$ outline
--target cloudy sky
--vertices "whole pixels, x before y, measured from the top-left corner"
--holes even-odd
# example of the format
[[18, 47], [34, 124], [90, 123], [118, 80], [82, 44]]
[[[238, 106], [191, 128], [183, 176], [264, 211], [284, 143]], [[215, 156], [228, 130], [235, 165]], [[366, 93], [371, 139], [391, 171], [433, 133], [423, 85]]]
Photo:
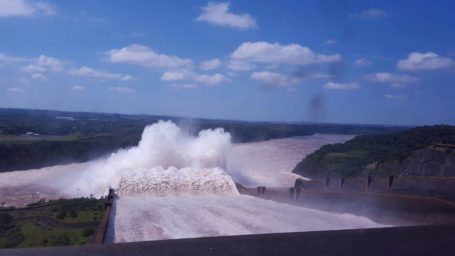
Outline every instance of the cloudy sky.
[[0, 0], [0, 107], [9, 107], [171, 115], [242, 120], [295, 121], [350, 123], [399, 124], [410, 125], [444, 123], [455, 124], [455, 14], [455, 2], [450, 0], [428, 1], [419, 0], [381, 1], [304, 0], [288, 1], [236, 1], [224, 2], [155, 0], [151, 1], [128, 0], [96, 1], [92, 0], [66, 1]]

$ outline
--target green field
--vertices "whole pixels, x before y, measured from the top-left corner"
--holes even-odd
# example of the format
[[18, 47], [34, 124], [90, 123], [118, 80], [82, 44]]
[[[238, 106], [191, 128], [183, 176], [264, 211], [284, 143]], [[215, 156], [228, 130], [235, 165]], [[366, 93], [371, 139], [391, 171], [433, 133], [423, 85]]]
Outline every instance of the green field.
[[[40, 222], [30, 221], [20, 221], [18, 224], [20, 227], [21, 232], [25, 239], [16, 247], [31, 247], [50, 246], [73, 245], [77, 245], [86, 244], [93, 233], [96, 227], [88, 228], [69, 229], [59, 228], [49, 228], [44, 224]], [[91, 232], [87, 232], [88, 229], [92, 230]]]
[[76, 199], [62, 199], [51, 202], [46, 202], [40, 201], [29, 206], [44, 206], [39, 208], [24, 209], [18, 210], [10, 210], [6, 211], [0, 208], [0, 248], [30, 247], [51, 246], [87, 244], [93, 237], [96, 229], [104, 213], [103, 200], [97, 199], [80, 198]]
[[0, 145], [1, 143], [22, 144], [28, 144], [33, 143], [39, 141], [75, 141], [79, 139], [79, 136], [75, 135], [66, 135], [62, 136], [58, 135], [41, 135], [37, 136], [15, 135], [0, 135]]

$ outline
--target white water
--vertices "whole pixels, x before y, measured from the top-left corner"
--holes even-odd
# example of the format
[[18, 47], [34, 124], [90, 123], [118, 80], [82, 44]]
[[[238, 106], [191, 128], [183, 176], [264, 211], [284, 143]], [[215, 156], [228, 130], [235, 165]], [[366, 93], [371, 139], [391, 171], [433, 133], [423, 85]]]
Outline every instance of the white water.
[[108, 242], [124, 242], [169, 239], [214, 236], [306, 231], [344, 229], [376, 227], [381, 226], [366, 218], [348, 214], [337, 214], [284, 204], [243, 195], [212, 195], [196, 196], [187, 195], [183, 196], [153, 197], [121, 197], [116, 201], [114, 217], [109, 226], [107, 237]]
[[86, 163], [51, 167], [27, 171], [4, 173], [0, 174], [0, 188], [9, 187], [21, 189], [38, 185], [69, 195], [103, 195], [109, 186], [113, 187], [120, 197], [116, 202], [109, 230], [110, 242], [150, 240], [175, 238], [263, 233], [373, 227], [379, 225], [365, 218], [351, 215], [330, 213], [292, 206], [238, 194], [234, 184], [234, 180], [250, 185], [283, 186], [291, 186], [296, 178], [290, 171], [304, 156], [324, 144], [343, 141], [350, 137], [333, 135], [318, 135], [254, 143], [231, 145], [229, 134], [220, 129], [202, 131], [195, 137], [189, 136], [172, 122], [160, 122], [145, 128], [140, 142], [138, 146], [111, 154], [109, 157]]

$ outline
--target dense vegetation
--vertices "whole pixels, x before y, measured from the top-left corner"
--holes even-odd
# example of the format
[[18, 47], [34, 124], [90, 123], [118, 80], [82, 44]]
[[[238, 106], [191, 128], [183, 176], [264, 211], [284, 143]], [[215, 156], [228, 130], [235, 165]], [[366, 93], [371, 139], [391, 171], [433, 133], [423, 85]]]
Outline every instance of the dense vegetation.
[[42, 167], [57, 164], [86, 161], [114, 151], [118, 149], [133, 146], [137, 144], [145, 126], [161, 120], [172, 120], [193, 135], [203, 129], [221, 127], [231, 133], [234, 142], [247, 142], [294, 136], [301, 136], [319, 133], [359, 134], [386, 133], [404, 129], [400, 127], [394, 127], [367, 125], [315, 124], [288, 124], [257, 122], [248, 122], [200, 119], [176, 117], [140, 115], [109, 114], [95, 113], [69, 112], [38, 110], [0, 109], [0, 171], [18, 170]]
[[[100, 221], [103, 214], [103, 201], [98, 199], [80, 198], [75, 199], [63, 199], [47, 202], [40, 201], [29, 206], [44, 206], [37, 208], [33, 208], [17, 211], [4, 209], [0, 208], [0, 248], [28, 247], [72, 245], [83, 244], [87, 243], [94, 234], [97, 226], [97, 221]], [[53, 218], [60, 223], [62, 223], [62, 227], [51, 226], [45, 221], [41, 221], [31, 218], [36, 216]], [[73, 228], [63, 226], [66, 222], [75, 225], [82, 223], [95, 223]]]
[[437, 143], [455, 144], [455, 126], [441, 126], [427, 126], [415, 128], [391, 134], [359, 136], [345, 143], [329, 145], [324, 146], [312, 154], [308, 156], [297, 165], [293, 171], [308, 177], [317, 178], [328, 176], [340, 176], [345, 177], [373, 172], [380, 171], [379, 176], [396, 170], [400, 165], [411, 153]]

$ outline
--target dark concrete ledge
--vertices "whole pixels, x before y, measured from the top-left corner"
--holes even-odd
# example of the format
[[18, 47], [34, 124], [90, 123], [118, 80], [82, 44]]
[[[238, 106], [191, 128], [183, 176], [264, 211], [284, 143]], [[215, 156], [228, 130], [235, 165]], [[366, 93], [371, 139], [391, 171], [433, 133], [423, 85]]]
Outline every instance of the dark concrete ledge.
[[416, 256], [425, 255], [455, 255], [455, 225], [435, 225], [431, 226], [420, 226], [385, 228], [345, 230], [289, 233], [199, 238], [111, 244], [29, 249], [12, 249], [0, 250], [1, 256], [23, 255], [49, 256], [58, 255], [70, 256], [77, 255], [107, 255], [111, 256], [122, 255], [134, 256], [151, 255], [165, 256], [170, 255], [215, 255], [219, 256], [230, 255], [303, 255], [307, 256], [316, 255], [333, 256], [347, 255], [351, 256], [408, 255]]

